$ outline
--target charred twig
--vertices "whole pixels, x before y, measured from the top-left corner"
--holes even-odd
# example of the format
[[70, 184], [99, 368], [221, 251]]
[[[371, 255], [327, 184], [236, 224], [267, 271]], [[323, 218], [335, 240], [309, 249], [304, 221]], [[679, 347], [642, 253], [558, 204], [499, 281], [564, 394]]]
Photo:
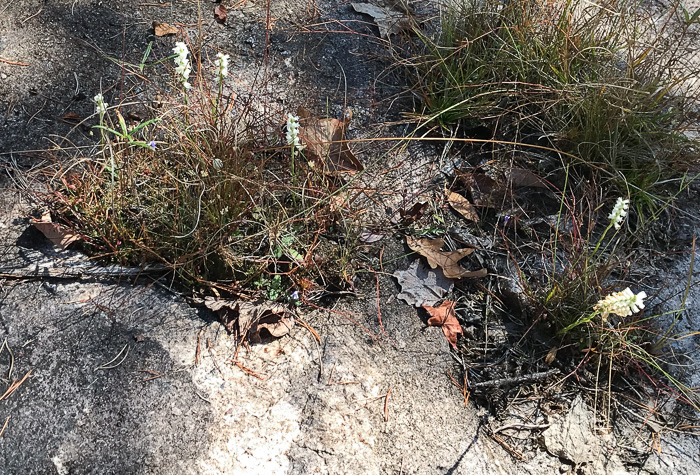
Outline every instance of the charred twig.
[[115, 266], [102, 267], [89, 264], [68, 265], [64, 266], [56, 265], [52, 262], [42, 262], [18, 268], [0, 268], [0, 277], [7, 278], [21, 279], [40, 278], [64, 278], [68, 279], [85, 278], [110, 277], [138, 277], [153, 273], [164, 273], [168, 271], [166, 267], [159, 265], [144, 266], [143, 268], [133, 268], [114, 265]]
[[522, 376], [507, 378], [502, 378], [470, 384], [472, 388], [486, 388], [499, 387], [534, 382], [544, 380], [559, 373], [558, 368], [546, 371]]
[[514, 430], [543, 430], [549, 428], [551, 424], [528, 424], [515, 423], [511, 424], [508, 424], [497, 428], [491, 431], [496, 434], [505, 430], [513, 429]]

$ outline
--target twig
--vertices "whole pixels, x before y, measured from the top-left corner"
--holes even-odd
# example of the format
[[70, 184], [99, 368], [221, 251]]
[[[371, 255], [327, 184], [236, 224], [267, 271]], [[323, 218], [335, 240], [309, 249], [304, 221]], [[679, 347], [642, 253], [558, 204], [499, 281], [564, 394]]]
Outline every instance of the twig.
[[141, 381], [143, 382], [147, 382], [161, 377], [165, 375], [164, 374], [151, 370], [140, 370], [137, 372], [148, 373], [154, 375]]
[[392, 390], [390, 387], [385, 397], [384, 413], [385, 417], [385, 422], [388, 422], [389, 418], [388, 406], [389, 396]]
[[201, 362], [201, 340], [202, 334], [206, 327], [206, 326], [201, 328], [199, 332], [197, 338], [197, 343], [195, 355], [195, 365], [197, 366], [202, 363]]
[[491, 432], [491, 437], [500, 444], [510, 453], [521, 461], [525, 460], [523, 454], [512, 447], [493, 431], [489, 431]]
[[5, 347], [10, 355], [10, 366], [8, 371], [8, 375], [7, 377], [8, 381], [12, 379], [12, 373], [14, 365], [14, 357], [8, 344], [7, 343], [7, 339], [5, 339], [3, 343], [4, 344], [0, 346], [0, 353], [2, 353], [3, 349]]
[[234, 361], [234, 364], [242, 370], [247, 374], [256, 378], [264, 382], [265, 378], [265, 377], [259, 373], [249, 368], [248, 368], [238, 361]]
[[[121, 350], [113, 359], [106, 363], [95, 368], [95, 370], [104, 370], [113, 369], [121, 365], [129, 354], [130, 348], [126, 343]], [[117, 364], [110, 365], [117, 360], [126, 349], [126, 352], [121, 360]]]
[[464, 373], [464, 384], [460, 384], [460, 383], [456, 381], [449, 371], [447, 371], [448, 376], [456, 387], [461, 391], [464, 398], [463, 407], [467, 407], [470, 396], [470, 392], [468, 389], [469, 386], [468, 381], [468, 373], [466, 370]]
[[314, 337], [314, 342], [317, 350], [319, 361], [319, 374], [318, 378], [319, 382], [323, 376], [324, 370], [322, 354], [321, 349], [321, 339], [318, 333], [306, 322], [300, 319], [297, 319], [297, 323], [309, 331]]
[[0, 58], [0, 62], [12, 65], [23, 66], [29, 66], [29, 64], [27, 63], [18, 62], [5, 59], [1, 57]]
[[31, 374], [32, 370], [29, 370], [22, 379], [18, 381], [14, 381], [8, 388], [5, 393], [1, 396], [0, 397], [0, 401], [1, 401], [9, 397]]
[[44, 7], [43, 3], [42, 5], [37, 12], [21, 21], [23, 24], [27, 22], [29, 20], [35, 17], [41, 13]]
[[0, 436], [1, 438], [8, 424], [10, 417], [11, 416], [7, 416], [6, 420], [1, 430], [0, 431]]
[[532, 424], [528, 424], [514, 423], [512, 424], [508, 424], [500, 427], [492, 431], [494, 434], [510, 429], [514, 429], [519, 430], [524, 429], [531, 430], [546, 429], [550, 427], [550, 424], [544, 424], [540, 425]]
[[215, 353], [209, 339], [207, 339], [207, 347], [215, 366], [221, 375], [225, 382], [227, 379], [223, 372], [219, 366], [215, 356]]
[[543, 372], [537, 373], [517, 377], [496, 379], [492, 380], [474, 383], [471, 388], [478, 388], [499, 387], [509, 385], [533, 382], [543, 380], [560, 372], [557, 368]]
[[62, 278], [71, 279], [87, 277], [136, 277], [152, 273], [159, 273], [169, 271], [166, 267], [158, 265], [146, 266], [142, 268], [132, 268], [115, 265], [115, 266], [102, 267], [83, 263], [61, 267], [57, 266], [53, 266], [52, 262], [34, 263], [24, 267], [16, 268], [10, 268], [6, 267], [0, 268], [0, 277], [21, 279], [28, 278]]

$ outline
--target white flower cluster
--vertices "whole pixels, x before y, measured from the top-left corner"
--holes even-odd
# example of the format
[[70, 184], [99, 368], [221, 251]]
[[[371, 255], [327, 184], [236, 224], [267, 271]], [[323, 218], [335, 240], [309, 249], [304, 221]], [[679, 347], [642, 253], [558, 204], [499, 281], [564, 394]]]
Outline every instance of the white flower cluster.
[[286, 130], [286, 134], [287, 144], [293, 146], [299, 150], [301, 150], [305, 147], [300, 143], [299, 132], [299, 117], [289, 113], [287, 115]]
[[228, 68], [229, 54], [217, 53], [217, 59], [215, 60], [215, 64], [219, 71], [219, 76], [221, 82], [224, 77], [228, 75]]
[[191, 85], [188, 81], [191, 71], [191, 67], [188, 58], [189, 52], [187, 46], [184, 42], [177, 42], [172, 51], [177, 55], [175, 59], [176, 67], [176, 72], [180, 77], [183, 83], [183, 87], [187, 90], [191, 88]]
[[628, 287], [624, 291], [614, 293], [601, 300], [594, 306], [594, 310], [600, 310], [604, 319], [609, 314], [614, 314], [622, 317], [626, 317], [638, 312], [645, 307], [643, 301], [647, 296], [643, 291], [635, 295]]
[[611, 213], [610, 212], [609, 218], [614, 225], [616, 230], [619, 230], [624, 219], [628, 212], [629, 204], [629, 200], [627, 199], [618, 198], [616, 203]]
[[95, 104], [95, 110], [100, 116], [101, 117], [106, 113], [108, 105], [104, 100], [103, 94], [99, 93], [95, 96], [94, 95], [93, 101]]

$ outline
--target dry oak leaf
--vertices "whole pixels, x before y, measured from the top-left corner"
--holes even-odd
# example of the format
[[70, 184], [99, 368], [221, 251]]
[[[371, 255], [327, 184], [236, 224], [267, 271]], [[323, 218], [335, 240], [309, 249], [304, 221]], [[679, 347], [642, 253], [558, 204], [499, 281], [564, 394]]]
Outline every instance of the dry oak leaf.
[[299, 135], [306, 150], [309, 161], [320, 168], [324, 173], [332, 175], [347, 174], [353, 174], [364, 169], [363, 165], [353, 154], [345, 138], [345, 132], [351, 119], [340, 120], [333, 118], [320, 119], [312, 116], [308, 110], [299, 107], [300, 126]]
[[356, 12], [371, 16], [378, 27], [380, 32], [380, 38], [385, 38], [388, 40], [392, 34], [398, 34], [403, 31], [412, 29], [410, 20], [405, 13], [398, 12], [394, 10], [377, 6], [369, 3], [352, 3], [351, 5]]
[[478, 223], [479, 219], [478, 215], [474, 207], [466, 198], [459, 194], [446, 189], [445, 191], [448, 202], [452, 208], [466, 219]]
[[468, 271], [462, 268], [459, 264], [460, 260], [473, 252], [475, 248], [464, 248], [453, 251], [442, 251], [440, 250], [444, 243], [443, 239], [416, 239], [406, 236], [406, 242], [410, 249], [425, 257], [432, 269], [439, 267], [443, 270], [444, 275], [449, 279], [456, 279], [478, 277], [485, 277], [487, 273], [486, 269], [482, 269], [475, 271]]
[[438, 307], [423, 305], [423, 308], [431, 315], [428, 321], [428, 325], [433, 326], [440, 326], [447, 339], [455, 349], [457, 345], [457, 335], [461, 335], [463, 331], [454, 313], [455, 303], [451, 301], [445, 301]]
[[239, 337], [249, 337], [254, 343], [259, 341], [266, 335], [260, 333], [264, 330], [272, 337], [279, 338], [288, 333], [295, 324], [294, 315], [282, 305], [267, 302], [257, 304], [249, 302], [219, 299], [212, 297], [206, 297], [203, 304], [211, 310], [217, 312], [220, 319], [228, 331]]
[[215, 19], [218, 23], [223, 24], [226, 22], [227, 18], [227, 10], [225, 6], [223, 5], [219, 5], [215, 7], [214, 12]]
[[156, 36], [160, 37], [169, 35], [178, 34], [178, 27], [170, 25], [164, 22], [153, 21], [152, 26], [154, 30]]
[[397, 296], [397, 298], [404, 301], [408, 304], [417, 307], [426, 305], [430, 306], [434, 305], [443, 298], [447, 293], [451, 291], [454, 285], [454, 281], [445, 277], [441, 269], [430, 270], [420, 259], [416, 259], [407, 270], [401, 270], [397, 271], [393, 274], [401, 287], [401, 291]]
[[504, 203], [509, 202], [512, 198], [512, 192], [503, 180], [497, 181], [483, 173], [470, 172], [459, 176], [469, 190], [471, 195], [473, 204], [477, 206], [500, 209]]
[[80, 235], [74, 233], [67, 228], [59, 224], [52, 222], [51, 217], [49, 213], [44, 213], [40, 219], [32, 219], [31, 224], [56, 246], [60, 247], [62, 249], [66, 249], [71, 243], [81, 239]]
[[512, 168], [506, 173], [506, 177], [513, 187], [524, 187], [545, 188], [549, 188], [547, 181], [543, 178], [529, 170], [522, 168]]

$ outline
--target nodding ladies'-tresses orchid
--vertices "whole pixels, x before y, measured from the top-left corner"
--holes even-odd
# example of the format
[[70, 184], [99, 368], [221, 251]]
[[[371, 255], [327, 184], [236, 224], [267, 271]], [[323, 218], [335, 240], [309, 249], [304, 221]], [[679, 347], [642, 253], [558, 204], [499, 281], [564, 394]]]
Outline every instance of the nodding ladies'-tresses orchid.
[[108, 105], [104, 100], [104, 96], [100, 93], [98, 93], [95, 97], [94, 95], [93, 101], [95, 104], [95, 110], [100, 116], [100, 121], [102, 121], [102, 118], [105, 114], [107, 110]]
[[646, 293], [642, 291], [635, 295], [628, 286], [625, 290], [611, 294], [601, 300], [594, 306], [594, 310], [599, 311], [605, 320], [609, 314], [614, 314], [622, 317], [626, 317], [639, 312], [644, 308], [644, 304], [643, 300], [647, 297]]
[[190, 63], [188, 59], [189, 51], [186, 44], [183, 42], [177, 42], [172, 51], [177, 55], [174, 60], [176, 65], [176, 73], [180, 76], [183, 86], [187, 91], [191, 86], [188, 81], [191, 70]]
[[602, 323], [606, 322], [611, 313], [620, 317], [627, 317], [639, 312], [645, 307], [644, 300], [647, 296], [645, 292], [633, 293], [630, 288], [626, 288], [625, 290], [611, 294], [600, 300], [593, 308], [594, 312], [585, 317], [579, 319], [565, 328], [559, 331], [559, 334], [564, 334], [578, 326], [590, 322], [596, 315], [600, 315]]
[[300, 127], [299, 122], [299, 117], [292, 114], [293, 113], [287, 113], [286, 132], [286, 136], [287, 144], [290, 145], [299, 150], [301, 150], [305, 147], [300, 143], [299, 135], [299, 131]]
[[628, 212], [629, 205], [630, 201], [627, 199], [618, 198], [616, 203], [612, 211], [608, 217], [614, 225], [616, 230], [619, 230], [624, 219]]
[[228, 75], [228, 68], [229, 54], [217, 53], [217, 59], [215, 60], [215, 64], [218, 69], [219, 79], [220, 82], [223, 82], [224, 78]]

